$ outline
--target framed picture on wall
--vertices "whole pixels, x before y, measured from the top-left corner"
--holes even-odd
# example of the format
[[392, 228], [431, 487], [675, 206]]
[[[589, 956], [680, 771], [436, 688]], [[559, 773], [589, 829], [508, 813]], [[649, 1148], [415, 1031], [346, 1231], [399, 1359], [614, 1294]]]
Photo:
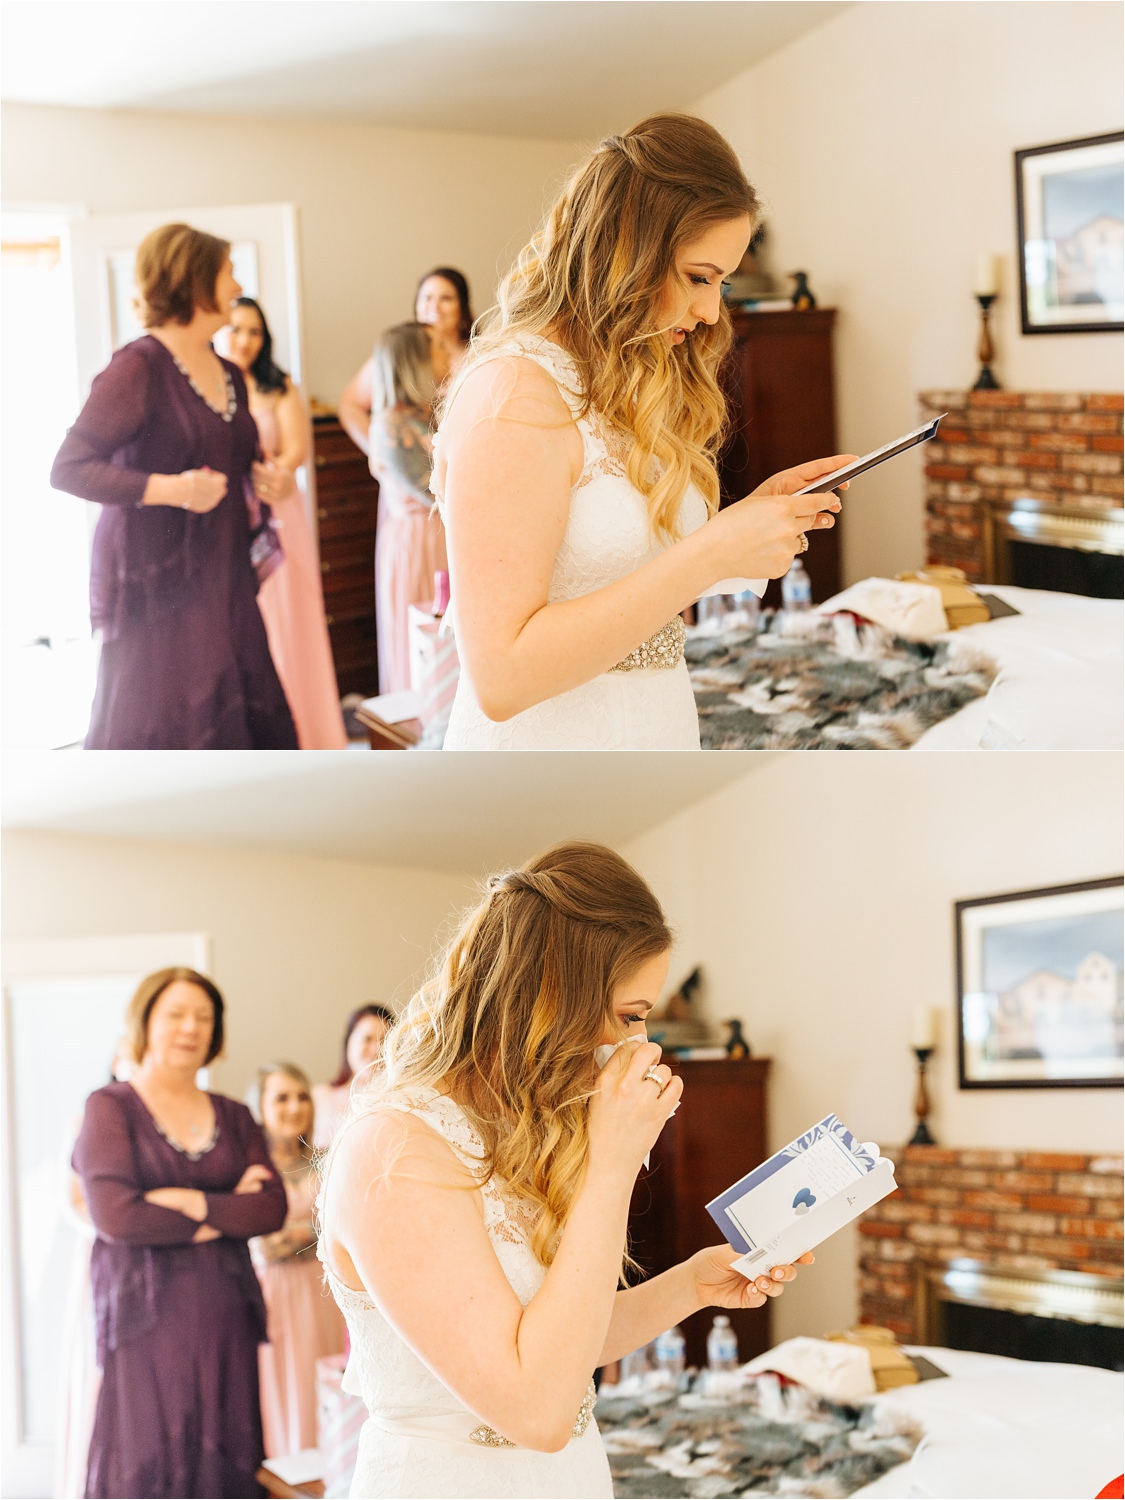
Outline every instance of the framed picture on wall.
[[1022, 891], [955, 903], [959, 1036], [959, 1086], [963, 1088], [1121, 1087], [1123, 1083], [1123, 881], [1118, 877], [1059, 887]]
[[1018, 240], [1022, 332], [1027, 334], [1122, 331], [1125, 308], [1123, 237], [1125, 182], [1123, 175], [1123, 132], [1020, 150], [1015, 155]]

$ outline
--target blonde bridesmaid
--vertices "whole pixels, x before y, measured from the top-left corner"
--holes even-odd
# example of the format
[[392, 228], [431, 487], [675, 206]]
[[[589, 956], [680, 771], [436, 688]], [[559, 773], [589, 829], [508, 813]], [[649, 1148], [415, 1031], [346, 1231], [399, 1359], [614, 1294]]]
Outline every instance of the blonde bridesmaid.
[[309, 1080], [299, 1068], [287, 1063], [270, 1063], [259, 1070], [251, 1104], [263, 1125], [272, 1161], [285, 1187], [288, 1207], [285, 1225], [277, 1232], [252, 1240], [250, 1249], [266, 1303], [269, 1343], [259, 1346], [259, 1370], [264, 1447], [268, 1459], [317, 1446], [315, 1365], [318, 1358], [343, 1353], [346, 1339], [344, 1319], [323, 1283], [321, 1267], [316, 1255], [313, 1216], [316, 1186], [311, 1157], [314, 1111]]

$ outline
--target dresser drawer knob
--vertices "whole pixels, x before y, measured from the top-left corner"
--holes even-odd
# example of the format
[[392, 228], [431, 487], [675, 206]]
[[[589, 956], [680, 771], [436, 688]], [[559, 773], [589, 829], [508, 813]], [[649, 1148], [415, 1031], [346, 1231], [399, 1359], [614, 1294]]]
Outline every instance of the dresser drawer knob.
[[322, 455], [315, 455], [315, 467], [318, 469], [322, 469], [328, 466], [328, 459]]
[[335, 621], [333, 614], [326, 614], [325, 618], [327, 627], [330, 627], [334, 625]]
[[323, 520], [328, 518], [329, 513], [327, 508], [323, 507], [318, 507], [317, 514], [318, 519]]
[[328, 573], [331, 568], [331, 563], [327, 561], [323, 561], [321, 564], [321, 569], [322, 573]]

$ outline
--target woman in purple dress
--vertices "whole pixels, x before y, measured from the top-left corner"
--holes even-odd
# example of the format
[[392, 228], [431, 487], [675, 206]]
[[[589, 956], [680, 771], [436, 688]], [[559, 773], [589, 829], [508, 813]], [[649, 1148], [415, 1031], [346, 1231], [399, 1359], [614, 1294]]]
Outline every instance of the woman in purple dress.
[[246, 1241], [282, 1228], [287, 1210], [285, 1189], [271, 1165], [264, 1135], [245, 1106], [197, 1088], [196, 1075], [223, 1047], [223, 1000], [213, 982], [189, 968], [173, 968], [151, 975], [140, 984], [126, 1016], [137, 1066], [127, 1082], [114, 1082], [90, 1095], [73, 1158], [97, 1234], [91, 1265], [101, 1383], [84, 1491], [87, 1497], [252, 1497], [261, 1493], [254, 1474], [263, 1457], [258, 1375], [258, 1346], [266, 1337], [265, 1309]]
[[240, 295], [226, 242], [179, 223], [153, 231], [137, 250], [137, 289], [147, 334], [120, 349], [93, 383], [89, 398], [59, 450], [51, 474], [52, 486], [102, 505], [91, 557], [91, 617], [103, 641], [87, 747], [93, 749], [296, 749], [294, 724], [272, 660], [256, 599], [257, 579], [250, 559], [252, 476], [258, 441], [241, 372], [211, 349], [212, 336], [229, 321], [231, 303]]

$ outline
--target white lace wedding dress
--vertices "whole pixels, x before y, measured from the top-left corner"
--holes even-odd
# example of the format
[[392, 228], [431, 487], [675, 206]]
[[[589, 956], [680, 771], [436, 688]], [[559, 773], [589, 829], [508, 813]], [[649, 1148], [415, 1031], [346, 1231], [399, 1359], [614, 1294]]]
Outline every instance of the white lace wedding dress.
[[[361, 1431], [357, 1464], [349, 1495], [355, 1500], [377, 1497], [505, 1497], [610, 1500], [613, 1493], [606, 1454], [592, 1414], [593, 1385], [575, 1421], [575, 1435], [560, 1453], [544, 1453], [512, 1445], [456, 1399], [416, 1355], [367, 1296], [344, 1285], [326, 1264], [328, 1282], [349, 1326], [351, 1352], [342, 1388], [363, 1398], [370, 1415]], [[539, 1289], [546, 1271], [533, 1256], [520, 1215], [497, 1180], [482, 1186], [485, 1228], [508, 1281], [525, 1307]], [[459, 1107], [450, 1100], [428, 1090], [410, 1102], [396, 1101], [392, 1107], [409, 1110], [439, 1132], [470, 1169], [482, 1158], [482, 1143]], [[427, 1294], [420, 1277], [419, 1296]]]
[[[678, 616], [610, 671], [499, 723], [490, 721], [481, 710], [466, 674], [462, 671], [444, 743], [445, 750], [700, 750], [698, 718], [683, 651], [684, 625]], [[575, 418], [584, 444], [583, 470], [571, 493], [567, 527], [555, 561], [547, 598], [552, 602], [583, 596], [628, 576], [664, 549], [652, 531], [645, 499], [626, 477], [626, 455], [615, 449], [596, 413], [578, 416], [581, 406], [578, 372], [571, 357], [557, 345], [539, 337], [526, 336], [497, 350], [496, 357], [522, 356], [534, 360], [551, 375]], [[681, 501], [680, 534], [688, 535], [707, 522], [707, 509], [702, 495], [692, 486]], [[708, 592], [730, 592], [751, 586], [760, 594], [765, 585], [731, 579]], [[456, 577], [452, 578], [454, 616], [456, 609]], [[435, 463], [440, 453], [440, 431], [435, 446]]]

